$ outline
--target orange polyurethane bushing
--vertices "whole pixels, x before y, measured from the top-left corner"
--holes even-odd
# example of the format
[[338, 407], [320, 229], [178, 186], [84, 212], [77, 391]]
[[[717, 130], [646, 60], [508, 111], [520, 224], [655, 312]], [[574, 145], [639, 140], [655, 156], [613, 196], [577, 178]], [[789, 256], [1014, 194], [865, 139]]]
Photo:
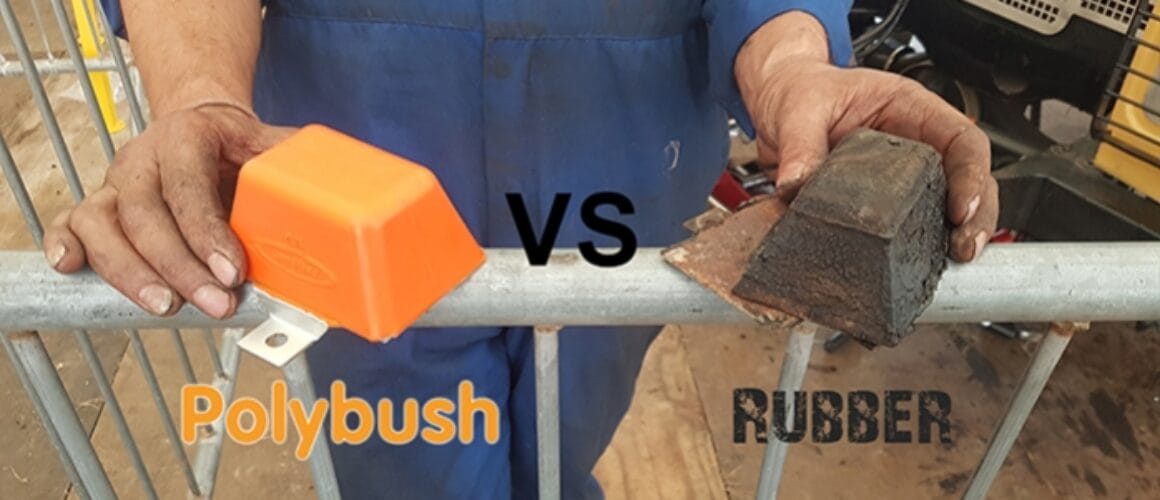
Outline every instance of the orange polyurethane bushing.
[[345, 327], [372, 341], [384, 341], [397, 336], [443, 296], [452, 290], [484, 262], [484, 253], [467, 228], [431, 170], [320, 125], [310, 125], [246, 163], [241, 169], [230, 221], [247, 254], [249, 279], [267, 293], [318, 316], [332, 325]]

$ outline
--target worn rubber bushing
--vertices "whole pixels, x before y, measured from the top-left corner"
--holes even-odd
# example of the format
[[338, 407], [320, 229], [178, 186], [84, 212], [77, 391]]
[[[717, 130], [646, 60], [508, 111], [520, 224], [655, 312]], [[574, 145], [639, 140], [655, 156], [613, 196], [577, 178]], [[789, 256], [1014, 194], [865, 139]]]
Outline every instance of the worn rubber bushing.
[[913, 330], [913, 322], [928, 305], [946, 264], [949, 228], [946, 218], [946, 183], [939, 154], [928, 145], [869, 130], [860, 130], [850, 135], [836, 147], [810, 181], [800, 191], [782, 220], [771, 229], [750, 259], [746, 271], [732, 292], [737, 296], [773, 307], [849, 334], [867, 344], [893, 346]]

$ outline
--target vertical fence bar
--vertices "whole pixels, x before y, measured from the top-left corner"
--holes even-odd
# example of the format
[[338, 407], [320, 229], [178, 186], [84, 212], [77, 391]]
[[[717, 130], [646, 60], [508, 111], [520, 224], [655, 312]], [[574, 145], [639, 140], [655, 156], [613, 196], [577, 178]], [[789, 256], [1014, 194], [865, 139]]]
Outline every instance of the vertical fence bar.
[[84, 191], [79, 179], [76, 168], [62, 134], [59, 123], [53, 111], [45, 89], [28, 46], [18, 22], [11, 7], [10, 0], [0, 0], [0, 14], [13, 42], [37, 107], [48, 130], [50, 141], [60, 162], [74, 200], [79, 202], [84, 197]]
[[48, 39], [46, 30], [41, 16], [39, 2], [36, 0], [29, 0], [29, 7], [33, 14], [35, 26], [40, 35], [41, 41], [43, 44], [46, 57], [50, 61], [55, 58], [52, 52], [51, 45]]
[[[98, 20], [102, 26], [110, 52], [114, 59], [129, 106], [133, 120], [135, 132], [143, 131], [147, 124], [136, 89], [137, 85], [131, 75], [117, 38], [111, 27], [102, 2], [98, 0], [94, 3], [99, 16]], [[86, 10], [89, 5], [88, 1], [84, 2]]]
[[59, 432], [61, 443], [75, 468], [79, 483], [90, 498], [101, 499], [115, 498], [115, 493], [104, 470], [74, 409], [71, 401], [38, 334], [30, 331], [5, 334], [4, 346], [14, 353], [15, 360], [29, 376], [30, 388], [38, 394], [46, 413], [40, 416], [46, 427], [51, 424]]
[[[223, 411], [199, 440], [193, 467], [198, 483], [201, 487], [201, 498], [212, 498], [224, 440], [225, 413]], [[232, 402], [237, 376], [240, 356], [237, 342], [246, 332], [241, 329], [227, 329], [223, 336], [221, 354], [225, 369], [215, 377], [213, 386], [221, 392], [224, 404], [228, 406]]]
[[[814, 340], [819, 328], [815, 323], [803, 322], [791, 328], [781, 368], [777, 390], [786, 395], [786, 414], [785, 430], [791, 430], [796, 410], [794, 393], [802, 388], [813, 346]], [[758, 488], [756, 496], [757, 500], [772, 500], [777, 498], [789, 444], [778, 437], [774, 431], [772, 419], [767, 434], [767, 442], [760, 472]]]
[[[215, 376], [220, 377], [226, 376], [225, 366], [223, 367], [225, 353], [224, 348], [220, 355], [215, 343], [212, 330], [208, 329], [202, 329], [201, 331], [202, 337], [206, 343], [207, 351], [208, 351], [215, 370]], [[223, 346], [228, 345], [223, 340]]]
[[43, 238], [43, 228], [40, 221], [33, 203], [9, 149], [3, 136], [0, 134], [0, 167], [27, 225], [36, 245], [40, 248]]
[[1086, 323], [1052, 323], [1023, 376], [994, 435], [984, 456], [975, 472], [962, 498], [972, 500], [981, 500], [985, 497], [1043, 390], [1074, 333], [1086, 331], [1090, 325]]
[[536, 427], [538, 466], [538, 491], [540, 500], [557, 500], [561, 499], [560, 464], [559, 395], [558, 336], [561, 326], [535, 326], [534, 331], [534, 346]]
[[65, 447], [61, 436], [52, 421], [48, 419], [48, 411], [34, 386], [31, 376], [17, 355], [15, 348], [9, 340], [6, 333], [0, 331], [0, 341], [8, 355], [10, 362], [29, 398], [33, 404], [35, 410], [53, 448], [57, 451], [60, 462], [71, 482], [79, 489], [78, 493], [85, 499], [88, 495], [82, 485], [78, 472]]
[[[317, 495], [320, 500], [337, 500], [341, 498], [335, 471], [328, 446], [325, 440], [319, 439], [314, 442], [310, 455], [309, 462]], [[306, 408], [313, 408], [316, 397], [307, 361], [304, 352], [291, 360], [283, 367], [283, 374], [291, 397], [300, 400]]]
[[161, 418], [165, 431], [184, 474], [189, 490], [195, 495], [201, 495], [200, 489], [190, 463], [183, 448], [183, 444], [174, 425], [172, 416], [168, 407], [145, 348], [137, 330], [129, 330], [130, 341], [151, 391], [152, 396]]
[[190, 359], [179, 329], [169, 329], [171, 339], [174, 343], [187, 383], [192, 384], [197, 384], [197, 378]]
[[[104, 35], [98, 32], [96, 26], [98, 22], [93, 16], [93, 10], [87, 5], [95, 0], [71, 0], [74, 16], [76, 20], [76, 38], [83, 57], [100, 60], [103, 56], [103, 51], [101, 40]], [[92, 83], [97, 99], [97, 104], [101, 112], [105, 126], [112, 134], [120, 131], [124, 126], [118, 115], [114, 90], [107, 70], [87, 73], [87, 77]]]
[[103, 113], [98, 105], [97, 97], [80, 48], [64, 7], [62, 0], [51, 0], [51, 4], [68, 53], [73, 63], [81, 89], [83, 93], [107, 161], [111, 161], [115, 150], [109, 129], [106, 125]]
[[113, 419], [114, 425], [129, 456], [136, 474], [147, 498], [154, 500], [158, 498], [156, 490], [133, 437], [124, 414], [114, 391], [87, 332], [78, 330], [73, 333], [91, 370], [99, 390], [105, 402], [105, 409]]
[[136, 102], [140, 107], [141, 103], [146, 103], [146, 108], [145, 117], [142, 122], [138, 123], [134, 121], [135, 130], [133, 132], [134, 135], [142, 133], [147, 127], [147, 121], [151, 118], [149, 115], [143, 81], [139, 70], [136, 66], [132, 66], [127, 69], [130, 76], [132, 94], [129, 98], [132, 102]]

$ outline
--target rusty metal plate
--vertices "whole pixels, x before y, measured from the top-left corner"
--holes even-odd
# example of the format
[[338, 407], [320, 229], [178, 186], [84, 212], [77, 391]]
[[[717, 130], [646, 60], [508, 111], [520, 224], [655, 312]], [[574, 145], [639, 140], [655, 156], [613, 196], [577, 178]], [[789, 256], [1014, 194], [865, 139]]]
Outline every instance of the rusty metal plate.
[[[666, 249], [662, 254], [667, 261], [693, 279], [716, 293], [728, 302], [760, 323], [790, 326], [799, 323], [799, 319], [773, 308], [735, 296], [731, 291], [739, 282], [751, 256], [769, 231], [781, 218], [786, 211], [784, 203], [775, 197], [769, 196], [757, 200], [722, 220], [719, 209], [711, 209], [706, 217], [699, 217], [697, 227], [702, 228], [694, 237]], [[713, 221], [705, 225], [706, 219]]]

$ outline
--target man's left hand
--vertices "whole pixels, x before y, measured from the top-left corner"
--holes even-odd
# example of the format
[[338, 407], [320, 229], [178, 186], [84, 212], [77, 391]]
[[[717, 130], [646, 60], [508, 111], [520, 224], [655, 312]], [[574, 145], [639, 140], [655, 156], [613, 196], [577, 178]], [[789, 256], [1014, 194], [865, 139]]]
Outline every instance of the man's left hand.
[[830, 64], [824, 29], [811, 15], [792, 11], [770, 21], [751, 36], [736, 57], [735, 76], [758, 135], [758, 148], [764, 160], [778, 163], [776, 182], [780, 194], [789, 200], [826, 158], [830, 148], [855, 129], [865, 127], [928, 143], [941, 153], [948, 182], [948, 217], [953, 225], [950, 257], [963, 263], [977, 257], [995, 230], [998, 216], [998, 187], [990, 172], [990, 144], [986, 135], [959, 111], [912, 79], [873, 69], [845, 69]]

